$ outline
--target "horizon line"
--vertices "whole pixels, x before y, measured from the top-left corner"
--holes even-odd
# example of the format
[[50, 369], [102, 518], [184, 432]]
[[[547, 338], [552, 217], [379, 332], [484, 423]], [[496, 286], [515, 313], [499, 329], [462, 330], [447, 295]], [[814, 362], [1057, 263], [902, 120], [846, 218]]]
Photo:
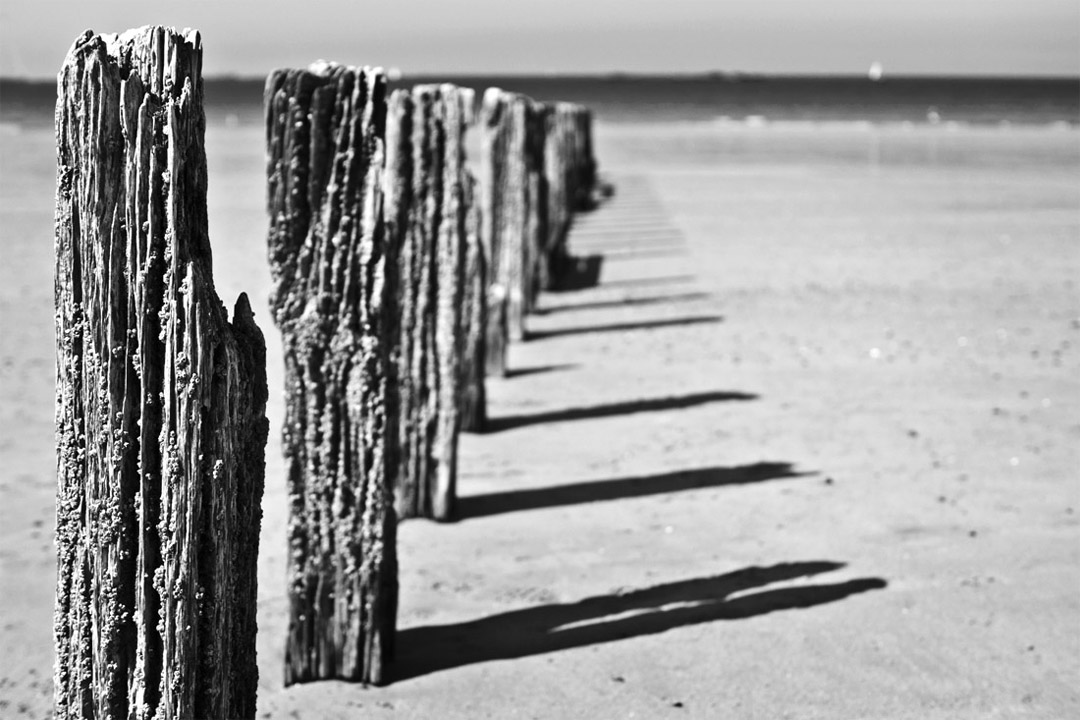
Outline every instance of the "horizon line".
[[[1022, 73], [1008, 74], [939, 73], [919, 72], [885, 74], [877, 80], [871, 79], [867, 73], [829, 72], [768, 72], [725, 70], [685, 71], [668, 72], [634, 71], [556, 72], [533, 71], [523, 72], [493, 72], [471, 71], [464, 72], [404, 71], [397, 68], [383, 66], [383, 70], [388, 74], [395, 73], [394, 83], [413, 78], [425, 79], [440, 78], [451, 80], [462, 78], [500, 78], [516, 80], [577, 79], [583, 80], [696, 79], [715, 79], [736, 81], [746, 79], [785, 80], [863, 80], [868, 82], [885, 83], [895, 80], [1035, 81], [1080, 82], [1080, 74], [1026, 74]], [[203, 76], [203, 81], [220, 82], [263, 82], [276, 67], [264, 75], [229, 73], [221, 73]], [[26, 76], [0, 75], [0, 81], [29, 84], [54, 83], [56, 76]]]

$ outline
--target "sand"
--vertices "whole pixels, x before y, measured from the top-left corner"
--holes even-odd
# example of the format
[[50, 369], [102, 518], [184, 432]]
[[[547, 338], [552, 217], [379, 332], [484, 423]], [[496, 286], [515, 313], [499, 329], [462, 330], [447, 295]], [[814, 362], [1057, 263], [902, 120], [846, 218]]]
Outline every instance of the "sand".
[[[279, 451], [281, 347], [266, 310], [261, 130], [217, 127], [209, 130], [211, 234], [219, 292], [227, 301], [248, 290], [270, 344], [271, 434], [260, 561], [259, 717], [622, 718], [1062, 718], [1080, 715], [1080, 265], [1080, 147], [1075, 129], [599, 124], [597, 153], [614, 197], [579, 220], [570, 244], [585, 270], [600, 268], [597, 286], [542, 297], [542, 313], [530, 319], [531, 341], [511, 348], [512, 378], [488, 382], [493, 432], [463, 438], [461, 452], [462, 521], [445, 525], [412, 520], [400, 528], [401, 598], [397, 680], [383, 689], [328, 682], [283, 689], [285, 498]], [[52, 133], [6, 129], [0, 135], [0, 303], [0, 448], [4, 470], [0, 475], [0, 717], [48, 717], [51, 703], [53, 556]]]

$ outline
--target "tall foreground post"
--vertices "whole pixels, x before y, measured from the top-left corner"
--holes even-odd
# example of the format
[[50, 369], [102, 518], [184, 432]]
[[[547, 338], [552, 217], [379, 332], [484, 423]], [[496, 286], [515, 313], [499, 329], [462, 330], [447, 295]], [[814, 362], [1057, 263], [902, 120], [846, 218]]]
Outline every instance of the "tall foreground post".
[[54, 692], [56, 718], [143, 718], [254, 717], [257, 680], [255, 657], [256, 564], [267, 428], [264, 342], [245, 296], [239, 296], [231, 324], [213, 286], [207, 224], [200, 39], [196, 32], [149, 27], [114, 36], [84, 33], [71, 48], [60, 72], [56, 116], [58, 155], [55, 288], [57, 347], [56, 423], [58, 450], [57, 542], [58, 574], [54, 629], [56, 653]]
[[283, 437], [290, 502], [288, 580], [290, 622], [285, 655], [285, 683], [332, 678], [381, 683], [392, 651], [397, 595], [395, 524], [392, 496], [396, 459], [397, 416], [394, 367], [390, 357], [394, 327], [397, 260], [383, 230], [381, 179], [385, 125], [385, 77], [381, 70], [321, 64], [306, 70], [279, 70], [269, 76], [266, 87], [268, 166], [269, 255], [273, 282], [271, 304], [275, 322], [282, 332], [286, 370], [286, 418]]
[[444, 84], [394, 91], [388, 103], [384, 217], [389, 241], [399, 252], [400, 283], [399, 288], [400, 328], [396, 355], [400, 395], [400, 420], [401, 466], [395, 490], [399, 517], [423, 516], [446, 521], [452, 516], [456, 495], [457, 460], [465, 321], [468, 198], [470, 178], [465, 168], [464, 141], [467, 97], [454, 85]]

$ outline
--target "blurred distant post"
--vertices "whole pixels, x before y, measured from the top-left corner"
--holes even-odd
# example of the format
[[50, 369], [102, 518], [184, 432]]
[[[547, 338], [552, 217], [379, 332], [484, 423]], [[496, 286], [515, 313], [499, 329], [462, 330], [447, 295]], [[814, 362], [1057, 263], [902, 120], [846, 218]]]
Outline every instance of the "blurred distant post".
[[482, 432], [487, 422], [487, 407], [485, 383], [486, 371], [486, 338], [487, 326], [489, 262], [485, 255], [480, 233], [481, 220], [476, 178], [470, 174], [464, 188], [467, 211], [465, 229], [466, 241], [464, 319], [464, 343], [461, 362], [461, 431]]
[[54, 712], [56, 717], [254, 718], [257, 680], [255, 656], [256, 569], [267, 436], [265, 346], [245, 295], [239, 297], [231, 323], [214, 289], [207, 224], [201, 41], [197, 32], [146, 27], [116, 36], [85, 33], [73, 44], [61, 70], [56, 111], [57, 179], [55, 242], [57, 495]]
[[543, 176], [543, 108], [525, 96], [490, 87], [484, 94], [479, 124], [481, 133], [480, 182], [481, 235], [487, 256], [490, 260], [492, 301], [501, 305], [489, 306], [488, 361], [489, 374], [504, 375], [506, 371], [506, 341], [523, 339], [525, 334], [524, 318], [535, 300], [538, 253], [546, 228], [546, 182]]
[[285, 684], [334, 678], [381, 684], [392, 654], [397, 600], [396, 530], [393, 503], [398, 424], [396, 373], [390, 352], [394, 342], [398, 273], [395, 246], [387, 240], [382, 217], [386, 79], [381, 71], [319, 63], [306, 70], [276, 70], [267, 80], [265, 99], [268, 148], [269, 251], [272, 279], [271, 307], [282, 334], [286, 369], [286, 414], [283, 439], [290, 504], [288, 569], [289, 625], [285, 658]]
[[575, 103], [559, 102], [553, 104], [546, 116], [544, 156], [544, 171], [547, 182], [548, 203], [547, 218], [548, 232], [539, 267], [541, 287], [546, 290], [558, 287], [561, 275], [567, 268], [566, 241], [574, 212], [591, 209], [596, 170], [592, 147], [592, 116], [588, 108]]
[[481, 151], [478, 163], [478, 200], [481, 228], [480, 236], [484, 255], [488, 262], [488, 286], [487, 325], [485, 338], [487, 375], [497, 377], [505, 376], [508, 337], [507, 318], [507, 282], [504, 256], [507, 252], [503, 236], [509, 213], [503, 201], [503, 186], [510, 171], [503, 159], [509, 151], [509, 124], [506, 119], [509, 94], [492, 87], [484, 93], [477, 126], [481, 134]]

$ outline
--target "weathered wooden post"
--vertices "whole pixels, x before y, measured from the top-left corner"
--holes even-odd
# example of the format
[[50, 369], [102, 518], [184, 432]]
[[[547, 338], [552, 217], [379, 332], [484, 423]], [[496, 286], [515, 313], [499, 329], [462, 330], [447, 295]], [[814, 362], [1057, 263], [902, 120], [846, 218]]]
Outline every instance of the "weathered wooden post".
[[503, 227], [509, 212], [503, 199], [506, 180], [510, 173], [504, 159], [508, 153], [510, 126], [508, 118], [511, 95], [497, 88], [488, 88], [482, 97], [477, 125], [481, 134], [481, 151], [478, 160], [478, 199], [483, 256], [487, 261], [487, 296], [485, 342], [485, 371], [488, 376], [499, 377], [506, 375], [508, 346], [507, 305], [507, 292], [505, 271]]
[[481, 156], [479, 160], [481, 233], [491, 273], [487, 344], [489, 375], [505, 375], [506, 339], [519, 340], [525, 336], [524, 317], [534, 302], [539, 247], [546, 232], [546, 208], [543, 173], [543, 114], [541, 109], [527, 97], [490, 87], [484, 94], [479, 125], [482, 133]]
[[487, 317], [488, 305], [488, 268], [480, 235], [480, 212], [476, 179], [470, 174], [465, 184], [467, 213], [465, 229], [466, 241], [464, 317], [464, 341], [461, 363], [461, 431], [482, 432], [487, 420], [485, 378]]
[[[481, 237], [481, 224], [480, 197], [476, 178], [469, 171], [465, 191], [467, 212], [465, 229], [466, 241], [464, 315], [464, 345], [461, 362], [461, 430], [467, 432], [482, 432], [486, 424], [487, 409], [485, 381], [486, 371], [486, 337], [487, 329], [489, 268]], [[475, 91], [470, 88], [459, 88], [465, 112], [466, 132], [475, 126], [478, 118]]]
[[545, 172], [548, 182], [548, 235], [544, 260], [541, 269], [541, 280], [544, 289], [550, 289], [556, 285], [566, 256], [565, 242], [571, 224], [573, 207], [574, 157], [573, 116], [575, 105], [561, 102], [553, 105], [547, 117], [545, 145]]
[[256, 567], [267, 433], [265, 347], [245, 295], [238, 299], [231, 324], [214, 288], [207, 225], [201, 42], [197, 32], [147, 27], [117, 35], [83, 34], [73, 45], [59, 74], [56, 119], [58, 174], [55, 247], [57, 362], [56, 421], [58, 452], [57, 533], [58, 574], [54, 629], [56, 655], [54, 693], [56, 717], [254, 718], [257, 683], [255, 652]]
[[[527, 215], [524, 244], [526, 250], [523, 283], [524, 304], [523, 313], [532, 313], [535, 309], [542, 283], [542, 269], [546, 263], [548, 231], [548, 185], [545, 173], [545, 151], [547, 118], [550, 112], [550, 106], [529, 100], [526, 107], [525, 148], [525, 167], [527, 175]], [[519, 338], [525, 338], [524, 321], [522, 317]]]
[[583, 106], [573, 103], [560, 102], [552, 105], [547, 116], [545, 139], [545, 175], [548, 185], [548, 231], [540, 269], [541, 284], [544, 290], [558, 285], [560, 275], [565, 269], [567, 256], [565, 242], [575, 211], [587, 209], [590, 203], [595, 179], [595, 161], [592, 155], [591, 112]]
[[594, 153], [593, 140], [593, 120], [591, 110], [578, 104], [573, 111], [574, 148], [572, 165], [573, 169], [573, 192], [571, 196], [573, 203], [573, 209], [577, 211], [591, 209], [593, 202], [593, 193], [595, 189], [597, 165]]
[[549, 105], [545, 123], [544, 168], [548, 189], [548, 236], [545, 242], [545, 251], [540, 264], [539, 275], [541, 288], [548, 291], [555, 286], [560, 269], [561, 260], [565, 253], [565, 239], [569, 229], [571, 217], [568, 195], [568, 174], [569, 152], [567, 144], [566, 102]]
[[269, 255], [273, 281], [271, 303], [275, 321], [282, 333], [286, 368], [286, 417], [283, 439], [290, 499], [288, 582], [290, 622], [285, 655], [285, 683], [332, 678], [381, 683], [392, 652], [397, 596], [395, 521], [392, 496], [396, 459], [397, 414], [394, 367], [389, 354], [393, 341], [398, 262], [382, 228], [382, 172], [386, 81], [383, 71], [318, 63], [307, 70], [277, 70], [268, 77], [266, 89], [268, 168]]
[[398, 249], [400, 274], [399, 299], [400, 326], [397, 365], [400, 393], [400, 424], [401, 462], [396, 491], [396, 506], [399, 518], [422, 516], [446, 521], [452, 516], [456, 497], [457, 452], [462, 386], [462, 357], [465, 349], [468, 243], [469, 176], [465, 168], [464, 139], [467, 96], [457, 87], [444, 83], [394, 91], [388, 102], [384, 214], [389, 242]]

